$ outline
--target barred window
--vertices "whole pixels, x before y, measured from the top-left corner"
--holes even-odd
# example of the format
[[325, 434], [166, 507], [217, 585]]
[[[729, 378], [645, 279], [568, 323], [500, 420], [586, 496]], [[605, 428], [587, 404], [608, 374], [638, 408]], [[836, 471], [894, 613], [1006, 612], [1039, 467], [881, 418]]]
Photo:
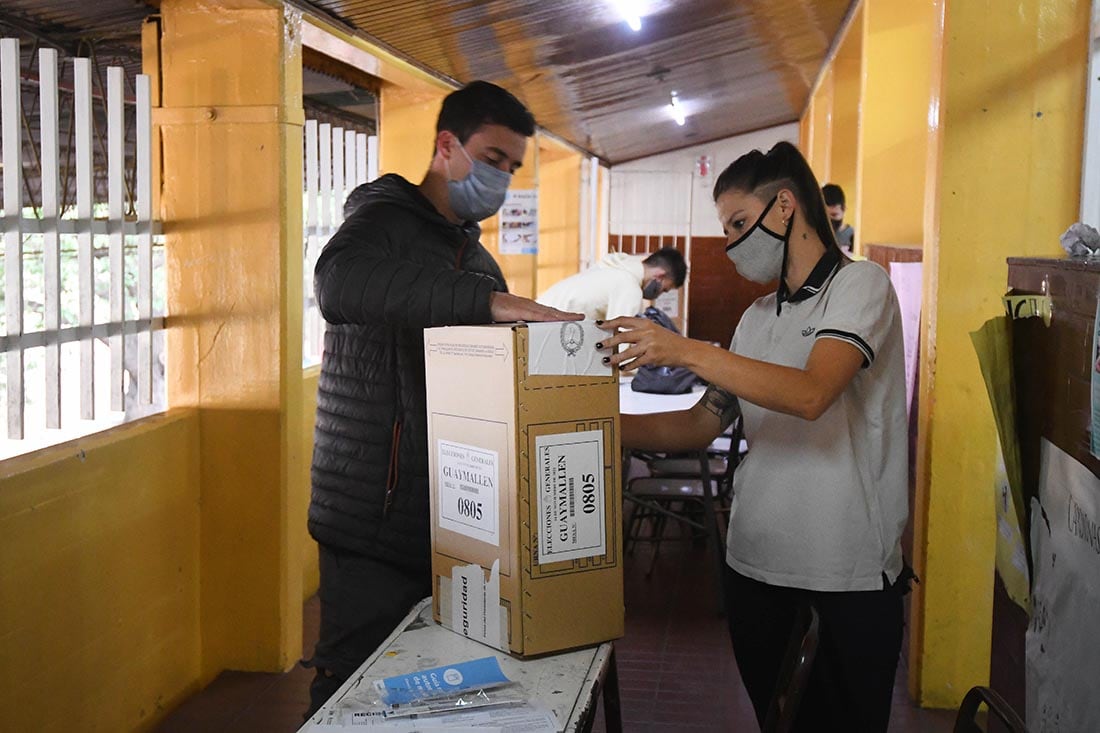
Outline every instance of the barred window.
[[24, 53], [17, 38], [0, 39], [0, 122], [2, 129], [3, 246], [0, 255], [0, 305], [4, 314], [0, 350], [0, 399], [5, 415], [5, 436], [0, 442], [0, 459], [42, 447], [165, 409], [164, 315], [166, 310], [163, 243], [152, 214], [150, 78], [113, 66], [103, 75], [90, 58], [71, 58], [59, 63], [57, 51], [47, 47]]

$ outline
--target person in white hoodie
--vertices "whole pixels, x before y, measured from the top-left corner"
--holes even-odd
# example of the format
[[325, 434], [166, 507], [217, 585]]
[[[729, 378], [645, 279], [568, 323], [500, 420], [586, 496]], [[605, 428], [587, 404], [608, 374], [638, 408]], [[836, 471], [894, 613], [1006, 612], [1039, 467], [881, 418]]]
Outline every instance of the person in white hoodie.
[[559, 281], [540, 295], [536, 302], [566, 311], [584, 313], [586, 318], [594, 320], [609, 320], [619, 317], [636, 315], [643, 310], [643, 301], [656, 299], [660, 294], [680, 287], [685, 283], [687, 266], [682, 254], [670, 246], [648, 255], [631, 255], [615, 252], [608, 254], [596, 265], [582, 272]]

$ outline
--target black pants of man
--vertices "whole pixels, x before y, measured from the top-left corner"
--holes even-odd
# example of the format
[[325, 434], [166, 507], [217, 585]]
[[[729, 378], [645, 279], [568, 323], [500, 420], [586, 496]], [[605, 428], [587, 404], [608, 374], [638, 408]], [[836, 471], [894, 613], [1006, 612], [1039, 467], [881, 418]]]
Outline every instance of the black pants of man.
[[903, 634], [903, 595], [908, 589], [907, 577], [880, 591], [820, 592], [769, 585], [744, 576], [726, 566], [725, 586], [727, 618], [738, 668], [761, 727], [766, 717], [800, 605], [810, 602], [819, 614], [819, 646], [794, 727], [795, 731], [849, 731], [853, 733], [887, 733], [895, 676]]
[[362, 663], [386, 638], [419, 600], [431, 594], [430, 572], [426, 570], [418, 572], [395, 567], [371, 558], [319, 544], [321, 623], [319, 637], [313, 657], [303, 662], [305, 666], [315, 668], [316, 672], [311, 688], [311, 703], [307, 718], [317, 711]]

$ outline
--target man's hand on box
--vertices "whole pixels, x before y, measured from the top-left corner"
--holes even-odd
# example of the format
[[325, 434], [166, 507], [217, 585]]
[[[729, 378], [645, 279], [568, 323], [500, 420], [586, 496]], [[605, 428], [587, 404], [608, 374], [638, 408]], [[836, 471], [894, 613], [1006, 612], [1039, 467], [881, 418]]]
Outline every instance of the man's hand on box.
[[524, 321], [531, 322], [554, 321], [574, 321], [584, 319], [583, 314], [566, 312], [541, 304], [529, 299], [507, 293], [492, 292], [490, 304], [491, 315], [494, 322], [509, 322]]

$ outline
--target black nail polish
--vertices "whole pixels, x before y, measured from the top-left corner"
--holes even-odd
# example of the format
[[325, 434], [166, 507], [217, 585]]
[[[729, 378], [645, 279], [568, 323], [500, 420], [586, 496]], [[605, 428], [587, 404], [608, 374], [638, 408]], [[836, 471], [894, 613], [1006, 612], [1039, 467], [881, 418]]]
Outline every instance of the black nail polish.
[[599, 349], [603, 348], [603, 344], [601, 341], [594, 346], [598, 349]]
[[602, 320], [597, 320], [595, 321], [596, 325], [602, 325], [604, 321]]
[[610, 361], [610, 357], [605, 357], [601, 360], [604, 364], [608, 364]]

